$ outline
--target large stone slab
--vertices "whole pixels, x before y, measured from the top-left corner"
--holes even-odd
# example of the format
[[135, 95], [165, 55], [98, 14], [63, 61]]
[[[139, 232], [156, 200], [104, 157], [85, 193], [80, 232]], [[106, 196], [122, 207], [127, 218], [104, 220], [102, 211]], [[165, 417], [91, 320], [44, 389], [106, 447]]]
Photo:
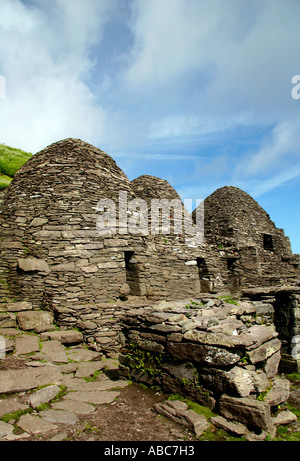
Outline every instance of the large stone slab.
[[203, 415], [200, 415], [193, 411], [189, 410], [186, 403], [178, 400], [176, 401], [166, 401], [162, 403], [158, 403], [153, 406], [154, 410], [159, 413], [165, 416], [175, 422], [191, 429], [195, 432], [196, 436], [198, 437], [209, 427], [209, 423]]
[[15, 341], [15, 354], [18, 355], [22, 355], [31, 353], [35, 352], [39, 352], [39, 338], [36, 336], [32, 336], [26, 335], [28, 336], [18, 336]]
[[51, 271], [46, 261], [41, 259], [35, 258], [27, 258], [21, 259], [21, 258], [17, 260], [17, 264], [19, 269], [24, 272], [39, 272], [48, 273]]
[[78, 401], [72, 400], [66, 400], [64, 399], [54, 403], [51, 406], [52, 408], [61, 410], [65, 410], [79, 415], [83, 415], [90, 414], [95, 412], [95, 407], [92, 405], [85, 402]]
[[287, 379], [281, 378], [274, 378], [272, 387], [266, 396], [265, 401], [267, 403], [271, 406], [274, 406], [279, 405], [284, 402], [288, 400], [290, 393], [290, 383]]
[[63, 385], [67, 387], [71, 391], [80, 391], [78, 390], [87, 391], [105, 391], [115, 389], [119, 389], [129, 386], [128, 381], [122, 380], [113, 381], [109, 379], [92, 381], [93, 382], [88, 382], [83, 379], [79, 378], [73, 378], [69, 376], [65, 376], [63, 380]]
[[251, 363], [254, 364], [260, 362], [262, 362], [280, 350], [281, 346], [281, 341], [276, 338], [266, 342], [260, 346], [248, 352], [247, 354], [249, 358]]
[[70, 400], [72, 400], [94, 404], [107, 404], [111, 403], [119, 396], [120, 392], [114, 391], [76, 391], [72, 392], [69, 392], [65, 397], [65, 399]]
[[13, 433], [14, 429], [15, 429], [13, 425], [0, 421], [0, 440], [12, 441], [29, 437], [31, 435], [27, 433], [19, 434], [17, 435]]
[[75, 330], [68, 330], [64, 331], [54, 331], [41, 333], [40, 338], [41, 336], [41, 340], [57, 340], [64, 344], [68, 344], [79, 343], [83, 341], [83, 335], [82, 333]]
[[24, 311], [18, 313], [16, 317], [18, 325], [21, 329], [26, 331], [33, 330], [43, 325], [53, 325], [54, 317], [53, 313], [46, 311]]
[[21, 416], [17, 425], [19, 427], [26, 432], [32, 434], [45, 433], [51, 430], [56, 429], [58, 427], [54, 424], [45, 420], [39, 416], [29, 415], [31, 414], [27, 414]]
[[14, 312], [27, 311], [32, 310], [32, 303], [23, 301], [25, 302], [5, 303], [7, 304], [4, 304], [6, 312]]
[[68, 355], [69, 359], [76, 362], [91, 361], [101, 358], [102, 354], [98, 352], [86, 349], [80, 348], [77, 349], [69, 350]]
[[242, 347], [247, 347], [252, 346], [255, 342], [253, 338], [250, 334], [244, 334], [237, 336], [230, 336], [223, 334], [218, 334], [196, 330], [189, 330], [183, 335], [186, 340], [195, 342], [206, 345], [233, 348], [237, 346]]
[[6, 399], [0, 400], [0, 418], [7, 414], [15, 413], [16, 412], [21, 410], [25, 410], [29, 408], [30, 407], [19, 402], [15, 399], [13, 398], [9, 398], [11, 399]]
[[29, 401], [30, 405], [34, 408], [36, 408], [42, 404], [47, 403], [53, 399], [60, 392], [60, 388], [56, 385], [51, 385], [53, 386], [48, 386], [41, 389], [34, 393], [29, 397]]
[[93, 362], [86, 362], [79, 364], [79, 365], [75, 374], [75, 377], [81, 378], [85, 377], [89, 377], [91, 376], [97, 371], [101, 370], [105, 368], [105, 363], [101, 361], [95, 361]]
[[41, 386], [48, 384], [56, 384], [61, 385], [63, 378], [63, 376], [56, 366], [47, 365], [47, 366], [37, 368], [35, 367], [29, 367], [25, 369], [0, 371], [0, 393], [10, 393], [26, 391]]
[[55, 363], [68, 363], [68, 358], [67, 356], [65, 347], [60, 341], [56, 340], [49, 340], [51, 341], [46, 341], [42, 343], [42, 347], [40, 356], [42, 357], [44, 356], [46, 360], [48, 360]]
[[167, 352], [171, 354], [179, 360], [189, 360], [194, 361], [200, 363], [204, 363], [217, 366], [223, 366], [235, 364], [239, 361], [241, 357], [241, 353], [236, 353], [224, 348], [218, 347], [214, 347], [209, 345], [188, 343], [168, 343], [166, 347]]
[[49, 409], [41, 412], [39, 414], [44, 420], [49, 422], [51, 423], [62, 424], [73, 425], [77, 423], [79, 419], [78, 420], [78, 416], [74, 413], [66, 410], [53, 409]]
[[210, 420], [213, 425], [222, 429], [237, 436], [242, 436], [246, 434], [247, 430], [246, 426], [240, 423], [236, 422], [229, 421], [221, 416], [215, 416], [217, 417], [212, 417]]
[[243, 424], [254, 426], [264, 430], [268, 429], [271, 423], [271, 416], [270, 407], [267, 403], [249, 398], [248, 397], [244, 398], [231, 397], [225, 394], [221, 396], [219, 403], [219, 413], [227, 419], [234, 420]]

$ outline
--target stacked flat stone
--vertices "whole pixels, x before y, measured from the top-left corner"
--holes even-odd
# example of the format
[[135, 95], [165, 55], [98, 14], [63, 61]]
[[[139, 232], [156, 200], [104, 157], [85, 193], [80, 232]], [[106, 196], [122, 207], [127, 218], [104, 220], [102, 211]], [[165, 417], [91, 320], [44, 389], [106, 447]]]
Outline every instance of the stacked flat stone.
[[285, 402], [289, 396], [289, 380], [277, 377], [281, 344], [273, 324], [263, 325], [257, 307], [254, 303], [241, 302], [237, 305], [216, 298], [207, 299], [203, 298], [176, 303], [164, 302], [152, 307], [127, 312], [123, 317], [123, 333], [126, 340], [120, 359], [120, 372], [126, 376], [149, 385], [159, 384], [168, 393], [176, 393], [186, 395], [218, 412], [224, 417], [266, 431], [272, 424], [272, 410]]

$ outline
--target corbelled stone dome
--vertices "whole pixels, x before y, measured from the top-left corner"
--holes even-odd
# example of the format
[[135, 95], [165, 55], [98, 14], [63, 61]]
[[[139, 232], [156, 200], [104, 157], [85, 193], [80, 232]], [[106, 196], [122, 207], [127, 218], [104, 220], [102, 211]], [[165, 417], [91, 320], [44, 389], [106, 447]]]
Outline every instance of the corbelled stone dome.
[[[78, 139], [69, 138], [52, 144], [35, 155], [19, 170], [8, 189], [2, 210], [1, 233], [7, 250], [3, 256], [3, 273], [7, 273], [8, 284], [12, 293], [35, 293], [35, 301], [37, 306], [41, 305], [45, 296], [63, 300], [61, 293], [62, 284], [68, 285], [69, 292], [66, 301], [74, 299], [87, 301], [101, 296], [100, 281], [101, 263], [103, 267], [103, 282], [106, 275], [105, 265], [112, 264], [107, 250], [100, 256], [99, 250], [104, 249], [103, 237], [98, 233], [97, 224], [99, 217], [98, 202], [102, 199], [112, 200], [116, 206], [116, 216], [118, 216], [119, 192], [126, 192], [129, 200], [134, 197], [128, 178], [109, 155], [97, 148]], [[47, 278], [41, 277], [41, 273], [47, 274]], [[77, 289], [71, 287], [77, 284]]]
[[205, 232], [205, 238], [210, 243], [218, 244], [222, 243], [222, 239], [234, 239], [240, 245], [258, 245], [258, 247], [265, 246], [269, 249], [275, 249], [281, 252], [290, 252], [289, 242], [285, 237], [281, 229], [277, 229], [267, 212], [246, 192], [236, 187], [230, 186], [226, 186], [218, 189], [204, 200]]
[[174, 199], [181, 200], [179, 195], [173, 187], [167, 181], [154, 176], [148, 175], [143, 175], [131, 181], [131, 186], [133, 190], [137, 197], [141, 198], [146, 201], [149, 206], [152, 199], [166, 199], [170, 201]]

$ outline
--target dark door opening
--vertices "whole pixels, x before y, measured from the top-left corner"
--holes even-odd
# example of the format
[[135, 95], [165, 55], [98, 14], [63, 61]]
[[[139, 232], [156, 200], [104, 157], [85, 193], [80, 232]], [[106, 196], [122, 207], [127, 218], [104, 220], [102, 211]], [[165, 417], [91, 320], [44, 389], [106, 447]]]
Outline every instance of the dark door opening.
[[200, 292], [202, 292], [207, 293], [212, 291], [213, 285], [210, 279], [210, 276], [208, 267], [205, 258], [201, 257], [197, 257], [197, 263], [198, 273], [200, 284]]
[[126, 281], [130, 288], [130, 295], [137, 296], [141, 294], [140, 288], [139, 273], [138, 269], [137, 262], [134, 256], [134, 251], [125, 251], [124, 254], [125, 261]]

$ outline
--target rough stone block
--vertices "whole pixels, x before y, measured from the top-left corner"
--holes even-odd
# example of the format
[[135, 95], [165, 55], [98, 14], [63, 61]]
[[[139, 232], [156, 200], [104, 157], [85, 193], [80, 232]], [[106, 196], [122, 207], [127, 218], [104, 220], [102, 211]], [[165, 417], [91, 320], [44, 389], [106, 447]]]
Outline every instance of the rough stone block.
[[48, 265], [47, 262], [41, 259], [33, 258], [27, 258], [23, 259], [18, 259], [17, 262], [17, 266], [21, 271], [28, 272], [40, 272], [47, 273], [51, 272], [51, 270]]
[[53, 340], [57, 340], [64, 344], [75, 343], [79, 343], [83, 341], [83, 334], [77, 331], [73, 330], [68, 330], [64, 331], [60, 331], [46, 332], [41, 334], [41, 340], [46, 340], [48, 339]]
[[52, 325], [54, 321], [54, 317], [53, 313], [46, 311], [25, 311], [23, 312], [19, 312], [16, 317], [17, 318], [17, 322], [19, 326], [22, 330], [34, 330], [39, 327], [43, 325]]
[[16, 302], [14, 303], [7, 303], [4, 305], [7, 312], [14, 312], [27, 311], [32, 309], [32, 303], [28, 302]]
[[270, 406], [265, 402], [252, 399], [247, 397], [245, 398], [240, 398], [228, 396], [223, 394], [219, 401], [219, 410], [221, 415], [228, 419], [237, 421], [244, 424], [254, 426], [266, 430], [270, 426], [271, 420]]

